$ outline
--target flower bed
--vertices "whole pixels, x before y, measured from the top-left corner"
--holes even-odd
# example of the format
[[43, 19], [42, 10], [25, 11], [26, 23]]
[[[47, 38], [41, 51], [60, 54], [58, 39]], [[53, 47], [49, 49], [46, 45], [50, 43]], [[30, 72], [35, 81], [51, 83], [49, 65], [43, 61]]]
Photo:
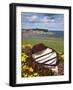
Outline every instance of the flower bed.
[[[32, 45], [29, 44], [26, 44], [26, 45], [22, 45], [21, 49], [22, 49], [22, 53], [21, 53], [21, 69], [22, 71], [21, 71], [21, 75], [22, 77], [37, 77], [37, 76], [54, 76], [55, 74], [54, 74], [55, 72], [52, 71], [51, 69], [43, 67], [43, 65], [40, 64], [38, 64], [33, 60], [33, 58], [32, 58], [32, 52], [31, 53]], [[64, 53], [63, 52], [59, 52], [59, 61], [62, 61], [63, 62], [63, 64], [65, 63], [63, 61], [64, 60]], [[62, 69], [59, 68], [59, 71], [60, 72], [59, 75], [62, 75], [64, 71], [63, 70], [64, 70], [64, 67], [62, 67]], [[60, 63], [59, 66], [60, 66]], [[62, 65], [61, 65], [62, 66]], [[64, 66], [64, 65], [63, 66]], [[62, 73], [61, 73], [62, 72]]]

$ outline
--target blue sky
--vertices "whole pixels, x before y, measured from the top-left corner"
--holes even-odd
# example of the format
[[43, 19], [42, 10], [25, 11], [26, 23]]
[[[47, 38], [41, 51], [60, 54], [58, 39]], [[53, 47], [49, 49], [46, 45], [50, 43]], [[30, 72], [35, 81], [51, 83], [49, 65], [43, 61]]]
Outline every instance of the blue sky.
[[43, 29], [47, 29], [51, 31], [64, 31], [64, 15], [62, 14], [51, 14], [47, 13], [49, 14], [39, 13], [32, 13], [26, 12], [22, 12], [21, 15], [21, 28], [24, 29], [37, 29], [35, 28]]

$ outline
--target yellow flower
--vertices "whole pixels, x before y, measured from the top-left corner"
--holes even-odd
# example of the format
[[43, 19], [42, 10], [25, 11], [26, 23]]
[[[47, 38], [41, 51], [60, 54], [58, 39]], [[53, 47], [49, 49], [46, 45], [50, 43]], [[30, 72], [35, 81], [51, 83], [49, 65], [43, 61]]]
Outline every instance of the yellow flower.
[[32, 48], [31, 44], [27, 44], [27, 48], [28, 47]]
[[37, 76], [38, 74], [39, 73], [34, 73], [34, 76]]
[[22, 49], [28, 48], [32, 48], [32, 45], [30, 44], [25, 44], [27, 45], [22, 45]]
[[28, 57], [25, 53], [24, 56], [24, 58], [27, 58]]
[[31, 66], [29, 69], [30, 72], [33, 72], [33, 68]]
[[28, 75], [28, 77], [33, 77], [33, 75]]
[[25, 59], [23, 55], [21, 58], [22, 59], [20, 60], [25, 62], [26, 61], [26, 57]]
[[27, 67], [25, 64], [23, 67], [24, 71]]
[[24, 73], [24, 77], [27, 77], [29, 75], [25, 74]]
[[64, 55], [62, 55], [61, 56], [64, 60]]
[[21, 48], [24, 49], [25, 47], [25, 45], [22, 45]]
[[21, 61], [27, 62], [26, 61], [26, 59], [29, 57], [27, 55], [22, 53], [21, 57]]

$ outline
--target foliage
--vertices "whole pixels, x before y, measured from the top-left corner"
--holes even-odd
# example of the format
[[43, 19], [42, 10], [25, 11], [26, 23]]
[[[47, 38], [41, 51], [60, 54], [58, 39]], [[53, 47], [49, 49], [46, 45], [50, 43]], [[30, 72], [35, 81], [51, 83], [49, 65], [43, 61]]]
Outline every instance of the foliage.
[[21, 73], [22, 77], [34, 77], [39, 76], [37, 72], [34, 72], [33, 68], [31, 66], [27, 65], [28, 60], [30, 56], [26, 53], [29, 52], [26, 50], [31, 50], [31, 45], [29, 44], [25, 44], [27, 45], [22, 45], [22, 49], [21, 58], [21, 66], [22, 72]]
[[[31, 56], [32, 52], [31, 54], [32, 45], [30, 44], [23, 44], [21, 48], [22, 49], [21, 58], [21, 76], [24, 77], [34, 77], [41, 76], [41, 70], [35, 71], [34, 67], [32, 65], [33, 60]], [[48, 69], [47, 71], [47, 75], [46, 73], [44, 67], [43, 70], [45, 73], [45, 75], [43, 72], [43, 76], [48, 75], [49, 76], [53, 76], [54, 74], [54, 72], [51, 72], [53, 71]], [[63, 52], [58, 52], [59, 56], [59, 60], [62, 60], [63, 62], [64, 58], [64, 52], [62, 51]], [[46, 43], [45, 42], [45, 44], [46, 44]]]

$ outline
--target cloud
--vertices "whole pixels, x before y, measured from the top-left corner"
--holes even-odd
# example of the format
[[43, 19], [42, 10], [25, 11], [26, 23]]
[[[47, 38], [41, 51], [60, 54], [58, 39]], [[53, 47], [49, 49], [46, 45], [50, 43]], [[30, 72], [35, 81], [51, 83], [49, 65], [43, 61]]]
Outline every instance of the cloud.
[[51, 23], [52, 21], [52, 23], [56, 20], [54, 19], [49, 18], [51, 17], [44, 16], [41, 21], [44, 23]]
[[30, 17], [27, 19], [30, 21], [36, 21], [38, 18], [38, 16], [34, 15]]
[[22, 13], [21, 21], [22, 25], [22, 28], [44, 28], [50, 30], [64, 30], [64, 15], [54, 14], [45, 14], [31, 13]]
[[41, 20], [41, 22], [48, 23], [48, 21], [49, 21], [47, 17], [43, 17]]

